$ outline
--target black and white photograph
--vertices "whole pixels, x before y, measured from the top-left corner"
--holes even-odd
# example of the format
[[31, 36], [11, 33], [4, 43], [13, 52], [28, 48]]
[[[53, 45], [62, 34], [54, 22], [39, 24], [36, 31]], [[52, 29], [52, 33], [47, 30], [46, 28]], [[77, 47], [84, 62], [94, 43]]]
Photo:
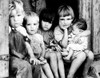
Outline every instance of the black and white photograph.
[[0, 78], [100, 78], [100, 0], [0, 0]]

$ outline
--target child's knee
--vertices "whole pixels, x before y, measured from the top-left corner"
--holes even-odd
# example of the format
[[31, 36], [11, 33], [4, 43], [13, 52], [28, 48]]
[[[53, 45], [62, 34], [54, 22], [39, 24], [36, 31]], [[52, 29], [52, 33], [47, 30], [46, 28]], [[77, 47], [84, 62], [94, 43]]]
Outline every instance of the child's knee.
[[50, 53], [50, 59], [54, 59], [55, 61], [56, 58], [56, 54], [54, 53]]
[[57, 52], [57, 57], [58, 59], [62, 59], [61, 53], [59, 52]]
[[29, 64], [26, 60], [23, 64], [24, 69], [25, 67], [26, 72], [27, 70], [30, 71], [32, 70], [32, 68], [30, 64], [30, 62]]
[[78, 55], [78, 58], [85, 60], [86, 59], [86, 55], [83, 51], [82, 53]]
[[88, 59], [93, 60], [94, 59], [94, 55], [92, 51], [89, 51], [87, 57], [88, 55]]
[[73, 78], [73, 73], [70, 72], [67, 76], [67, 78]]

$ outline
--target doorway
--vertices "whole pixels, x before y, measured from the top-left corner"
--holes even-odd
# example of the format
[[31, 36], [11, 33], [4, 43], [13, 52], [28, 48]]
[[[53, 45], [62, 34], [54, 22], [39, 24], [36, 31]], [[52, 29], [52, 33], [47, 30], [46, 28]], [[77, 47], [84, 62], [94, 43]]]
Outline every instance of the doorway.
[[46, 0], [47, 8], [49, 8], [53, 10], [53, 11], [57, 11], [58, 7], [63, 4], [65, 4], [71, 6], [73, 8], [75, 15], [76, 18], [79, 18], [79, 1], [77, 0]]

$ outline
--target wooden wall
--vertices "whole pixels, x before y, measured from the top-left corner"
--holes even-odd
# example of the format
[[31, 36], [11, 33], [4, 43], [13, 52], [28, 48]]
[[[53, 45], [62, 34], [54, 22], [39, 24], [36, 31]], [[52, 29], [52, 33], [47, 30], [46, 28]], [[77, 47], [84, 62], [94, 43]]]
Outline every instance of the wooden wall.
[[89, 38], [89, 44], [90, 48], [94, 53], [95, 54], [100, 54], [100, 0], [79, 0], [79, 13], [80, 15], [78, 16], [85, 18], [87, 22], [88, 26], [88, 29], [92, 30], [91, 31], [91, 36]]
[[0, 0], [0, 78], [7, 77], [8, 77], [9, 74], [8, 73], [9, 64], [8, 59], [9, 50], [8, 49], [8, 15], [9, 13], [8, 12], [9, 0]]
[[92, 21], [93, 29], [93, 49], [95, 54], [100, 54], [100, 0], [93, 0], [92, 6], [93, 10], [92, 13], [93, 11], [92, 17], [93, 17]]

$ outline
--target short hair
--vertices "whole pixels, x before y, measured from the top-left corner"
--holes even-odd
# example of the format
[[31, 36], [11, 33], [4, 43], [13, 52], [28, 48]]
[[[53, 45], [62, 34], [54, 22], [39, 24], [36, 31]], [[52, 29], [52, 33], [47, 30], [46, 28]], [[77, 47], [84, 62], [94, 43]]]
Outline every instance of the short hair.
[[39, 17], [37, 13], [33, 12], [29, 11], [31, 12], [27, 12], [25, 16], [25, 19], [27, 19], [27, 17], [36, 17], [35, 20], [37, 17], [38, 22], [39, 21]]
[[59, 17], [71, 16], [69, 15], [71, 15], [74, 20], [74, 11], [73, 10], [70, 6], [64, 5], [60, 6], [58, 9], [58, 13]]
[[85, 19], [81, 18], [78, 19], [77, 18], [73, 24], [75, 25], [76, 24], [79, 29], [86, 30], [87, 28], [87, 24]]
[[40, 20], [41, 20], [52, 23], [53, 22], [55, 17], [55, 13], [53, 12], [49, 9], [43, 9], [40, 14]]
[[10, 3], [12, 4], [9, 4], [9, 15], [11, 15], [12, 10], [16, 10], [19, 14], [19, 12], [23, 12], [24, 15], [25, 12], [23, 6], [23, 2], [20, 0], [14, 0]]
[[29, 13], [28, 11], [25, 15], [24, 22], [25, 27], [27, 22], [28, 17], [34, 17], [35, 20], [39, 21], [39, 17], [38, 14], [37, 14], [34, 12], [29, 11]]

